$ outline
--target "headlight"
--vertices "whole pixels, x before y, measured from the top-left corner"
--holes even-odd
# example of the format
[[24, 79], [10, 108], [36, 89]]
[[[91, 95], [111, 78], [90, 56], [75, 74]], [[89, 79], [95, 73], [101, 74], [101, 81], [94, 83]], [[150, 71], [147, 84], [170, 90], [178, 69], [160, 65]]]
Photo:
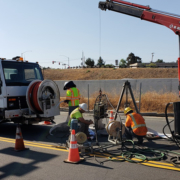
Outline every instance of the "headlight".
[[14, 103], [12, 101], [10, 104], [9, 102], [9, 107], [13, 107], [14, 105]]

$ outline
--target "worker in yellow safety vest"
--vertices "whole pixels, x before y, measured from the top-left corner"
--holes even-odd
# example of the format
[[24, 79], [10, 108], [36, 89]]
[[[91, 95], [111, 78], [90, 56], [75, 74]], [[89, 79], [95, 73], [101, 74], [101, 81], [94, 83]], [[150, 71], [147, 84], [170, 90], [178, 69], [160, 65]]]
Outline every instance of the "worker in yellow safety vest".
[[72, 111], [70, 115], [70, 120], [69, 118], [68, 126], [70, 126], [72, 118], [73, 119], [77, 119], [78, 121], [79, 126], [79, 130], [80, 132], [84, 132], [87, 136], [88, 138], [89, 136], [89, 131], [88, 133], [89, 125], [93, 124], [93, 121], [91, 120], [86, 120], [84, 119], [82, 114], [86, 112], [84, 111], [87, 111], [87, 107], [88, 107], [86, 103], [81, 103], [83, 104], [79, 104], [79, 107]]
[[66, 92], [66, 100], [64, 102], [68, 104], [69, 108], [69, 112], [68, 117], [66, 121], [66, 123], [69, 119], [69, 116], [72, 111], [78, 107], [79, 107], [80, 93], [79, 89], [77, 88], [76, 87], [76, 86], [73, 81], [67, 81], [69, 82], [65, 82], [64, 85], [64, 90], [68, 90]]
[[125, 136], [127, 139], [131, 139], [132, 141], [133, 137], [136, 137], [138, 140], [137, 144], [142, 144], [143, 142], [143, 138], [146, 134], [147, 133], [147, 129], [144, 118], [139, 114], [138, 113], [134, 113], [132, 109], [130, 107], [126, 107], [128, 108], [125, 108], [124, 113], [125, 114], [127, 118], [126, 117], [125, 128], [126, 126], [125, 131]]

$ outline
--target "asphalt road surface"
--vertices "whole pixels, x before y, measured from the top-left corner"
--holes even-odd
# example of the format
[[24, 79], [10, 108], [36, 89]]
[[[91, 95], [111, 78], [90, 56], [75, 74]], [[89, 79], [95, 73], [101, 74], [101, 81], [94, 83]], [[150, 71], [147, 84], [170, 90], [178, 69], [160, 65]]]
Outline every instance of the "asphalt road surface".
[[[41, 124], [29, 126], [21, 126], [25, 147], [30, 149], [19, 152], [14, 151], [15, 143], [16, 125], [11, 123], [0, 124], [0, 179], [17, 180], [15, 179], [38, 180], [57, 180], [78, 180], [82, 179], [91, 180], [120, 180], [118, 179], [127, 180], [160, 180], [179, 179], [180, 169], [174, 166], [168, 162], [163, 160], [140, 163], [134, 163], [108, 160], [107, 156], [103, 154], [90, 154], [90, 156], [84, 156], [85, 160], [78, 164], [71, 164], [62, 162], [68, 157], [68, 150], [64, 149], [59, 146], [66, 142], [67, 137], [68, 139], [67, 133], [58, 132], [52, 136], [49, 133], [50, 128], [55, 125], [47, 125]], [[158, 139], [156, 140], [145, 140], [142, 147], [156, 148], [169, 150], [180, 153], [180, 151], [177, 147], [176, 144], [170, 141], [162, 139]], [[148, 127], [162, 133], [162, 129], [166, 123], [165, 118], [155, 117], [145, 117], [146, 122]], [[65, 121], [67, 116], [67, 112], [61, 112], [61, 115], [56, 117], [55, 120], [57, 124]], [[107, 136], [98, 136], [98, 140], [103, 142], [107, 141]], [[92, 114], [86, 114], [83, 116], [87, 119], [93, 119]], [[121, 151], [121, 145], [113, 147], [115, 151]], [[122, 121], [125, 121], [125, 117], [121, 116]], [[165, 133], [170, 133], [167, 129]]]

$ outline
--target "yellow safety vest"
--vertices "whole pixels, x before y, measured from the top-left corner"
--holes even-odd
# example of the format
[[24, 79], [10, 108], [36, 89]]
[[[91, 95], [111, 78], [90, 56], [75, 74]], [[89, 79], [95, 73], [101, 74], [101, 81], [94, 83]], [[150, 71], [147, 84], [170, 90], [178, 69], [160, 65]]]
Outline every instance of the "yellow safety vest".
[[68, 89], [66, 93], [66, 100], [69, 100], [68, 105], [71, 106], [78, 106], [79, 104], [80, 94], [79, 89], [78, 89], [75, 87]]

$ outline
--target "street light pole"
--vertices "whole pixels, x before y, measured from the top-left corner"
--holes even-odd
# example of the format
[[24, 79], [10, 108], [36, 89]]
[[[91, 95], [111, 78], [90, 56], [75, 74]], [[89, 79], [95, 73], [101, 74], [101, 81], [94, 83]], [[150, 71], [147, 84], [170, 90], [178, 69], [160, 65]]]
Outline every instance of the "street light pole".
[[28, 51], [26, 51], [22, 53], [21, 52], [21, 56], [25, 61], [25, 58], [23, 56], [24, 53], [28, 52], [32, 52], [32, 50]]

